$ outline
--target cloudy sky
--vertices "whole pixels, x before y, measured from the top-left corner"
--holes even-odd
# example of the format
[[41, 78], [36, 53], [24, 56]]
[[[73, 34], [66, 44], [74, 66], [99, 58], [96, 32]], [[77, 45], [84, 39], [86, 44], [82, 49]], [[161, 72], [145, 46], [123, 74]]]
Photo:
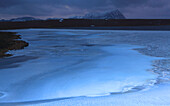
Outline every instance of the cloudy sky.
[[118, 9], [128, 18], [170, 18], [170, 0], [0, 0], [0, 19], [4, 18], [7, 19], [17, 17], [30, 16], [40, 18], [44, 18], [55, 17], [64, 18], [76, 15], [81, 15], [85, 14], [89, 12], [94, 12], [107, 11], [113, 9]]

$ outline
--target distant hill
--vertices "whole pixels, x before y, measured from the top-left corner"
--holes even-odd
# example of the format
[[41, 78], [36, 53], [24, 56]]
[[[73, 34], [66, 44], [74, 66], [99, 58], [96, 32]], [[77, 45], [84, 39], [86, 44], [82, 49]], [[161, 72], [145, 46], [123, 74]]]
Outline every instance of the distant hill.
[[14, 18], [9, 20], [9, 21], [16, 22], [28, 21], [39, 20], [41, 20], [36, 18], [30, 17], [20, 17], [18, 18]]
[[1, 19], [0, 22], [22, 22], [29, 21], [40, 20], [42, 19], [38, 19], [33, 17], [20, 17], [18, 18], [13, 18], [9, 20]]
[[6, 22], [8, 20], [2, 19], [0, 19], [0, 22]]
[[69, 19], [126, 19], [124, 15], [118, 10], [114, 10], [110, 11], [97, 13], [89, 13], [83, 16], [78, 16], [72, 17]]
[[[114, 10], [110, 11], [102, 12], [93, 13], [89, 13], [83, 16], [76, 16], [69, 18], [64, 18], [66, 19], [126, 19], [124, 15], [118, 10]], [[39, 19], [32, 17], [20, 17], [18, 18], [13, 18], [9, 20], [1, 19], [0, 22], [23, 22], [30, 21], [41, 20], [43, 19]], [[63, 19], [63, 18], [49, 18], [45, 20], [60, 20], [62, 23]]]

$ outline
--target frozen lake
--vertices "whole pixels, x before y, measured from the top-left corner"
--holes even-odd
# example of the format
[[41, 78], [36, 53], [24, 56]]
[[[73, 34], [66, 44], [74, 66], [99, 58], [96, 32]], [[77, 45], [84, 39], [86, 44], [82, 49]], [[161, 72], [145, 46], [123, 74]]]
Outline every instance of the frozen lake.
[[107, 96], [116, 94], [137, 93], [142, 90], [148, 89], [153, 87], [156, 82], [158, 75], [148, 70], [152, 69], [151, 62], [159, 58], [148, 56], [142, 54], [132, 49], [140, 48], [144, 48], [141, 46], [122, 44], [113, 44], [111, 40], [115, 37], [107, 37], [114, 31], [78, 30], [50, 29], [23, 29], [21, 30], [12, 30], [15, 32], [19, 32], [19, 34], [23, 35], [22, 38], [30, 44], [28, 47], [22, 50], [13, 51], [9, 52], [15, 55], [14, 56], [2, 59], [0, 59], [1, 64], [0, 67], [0, 103], [23, 102], [37, 101], [42, 100], [42, 101], [56, 99], [72, 98], [75, 97], [79, 99], [83, 97], [89, 98], [90, 97], [98, 98], [103, 96]]

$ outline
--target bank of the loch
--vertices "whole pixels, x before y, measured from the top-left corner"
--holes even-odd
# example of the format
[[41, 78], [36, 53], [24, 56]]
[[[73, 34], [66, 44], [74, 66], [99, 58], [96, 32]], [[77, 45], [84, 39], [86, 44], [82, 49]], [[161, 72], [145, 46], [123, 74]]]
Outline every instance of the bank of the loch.
[[0, 58], [7, 56], [11, 56], [13, 54], [6, 54], [6, 52], [8, 52], [10, 50], [14, 50], [23, 49], [23, 48], [28, 46], [29, 44], [26, 42], [18, 39], [21, 39], [20, 35], [17, 35], [17, 33], [11, 32], [0, 32]]

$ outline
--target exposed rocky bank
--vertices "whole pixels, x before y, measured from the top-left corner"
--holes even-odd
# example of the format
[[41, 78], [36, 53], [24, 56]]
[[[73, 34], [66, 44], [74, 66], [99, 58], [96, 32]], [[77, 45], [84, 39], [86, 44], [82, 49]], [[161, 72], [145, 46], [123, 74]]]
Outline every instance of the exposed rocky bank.
[[11, 56], [13, 54], [6, 54], [6, 52], [8, 52], [10, 50], [16, 50], [23, 49], [23, 48], [28, 46], [29, 44], [26, 42], [18, 39], [21, 39], [20, 35], [17, 35], [17, 33], [11, 32], [0, 32], [0, 58], [7, 56]]

